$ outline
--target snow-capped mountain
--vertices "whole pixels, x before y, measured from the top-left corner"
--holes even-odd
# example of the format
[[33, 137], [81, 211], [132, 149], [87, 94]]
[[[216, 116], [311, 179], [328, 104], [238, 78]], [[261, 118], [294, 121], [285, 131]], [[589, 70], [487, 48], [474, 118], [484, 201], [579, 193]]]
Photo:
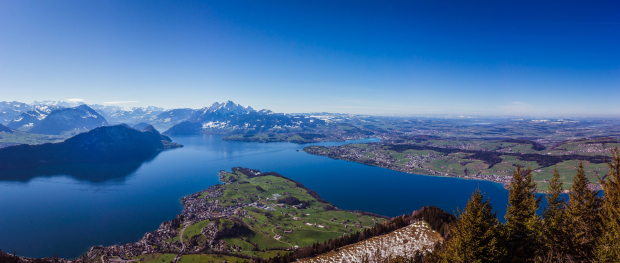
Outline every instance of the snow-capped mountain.
[[155, 119], [158, 115], [164, 111], [164, 109], [160, 107], [149, 106], [147, 107], [141, 107], [123, 108], [116, 106], [112, 106], [92, 105], [95, 110], [100, 114], [113, 123], [130, 123], [149, 122]]
[[42, 102], [35, 101], [30, 104], [15, 101], [11, 102], [2, 101], [0, 104], [0, 123], [7, 125], [22, 116], [22, 125], [14, 124], [10, 125], [15, 129], [31, 123], [36, 123], [36, 120], [40, 120], [46, 116], [53, 110], [62, 108], [75, 107], [84, 103], [80, 102], [52, 101], [40, 101]]
[[77, 107], [54, 110], [38, 124], [28, 131], [30, 132], [44, 134], [60, 134], [64, 132], [74, 131], [77, 132], [87, 131], [99, 127], [104, 126], [108, 124], [107, 120], [101, 115], [91, 108], [86, 105], [81, 105]]
[[56, 108], [67, 108], [76, 107], [84, 104], [86, 104], [80, 101], [51, 101], [47, 100], [45, 101], [40, 101], [42, 102], [35, 101], [30, 105], [33, 107], [43, 107], [48, 106]]
[[174, 123], [179, 121], [183, 121], [189, 119], [196, 111], [196, 110], [188, 108], [180, 108], [182, 109], [177, 109], [167, 110], [161, 113], [156, 117], [155, 121], [162, 122]]
[[10, 102], [3, 101], [1, 102], [0, 103], [0, 123], [3, 124], [7, 124], [24, 112], [25, 112], [31, 109], [31, 106], [25, 103], [17, 102], [16, 101]]
[[110, 116], [115, 112], [122, 110], [122, 107], [111, 105], [90, 104], [89, 104], [88, 106], [90, 107], [108, 119], [109, 117]]
[[253, 133], [270, 132], [284, 133], [305, 131], [325, 124], [325, 121], [313, 118], [300, 116], [292, 116], [281, 114], [276, 114], [268, 110], [256, 111], [250, 107], [244, 107], [231, 101], [224, 103], [214, 103], [212, 106], [203, 108], [197, 111], [186, 121], [178, 124], [168, 130], [163, 134], [179, 135], [205, 133], [210, 134]]
[[271, 110], [265, 109], [263, 109], [257, 112], [260, 114], [267, 115], [274, 114]]
[[181, 122], [188, 120], [197, 110], [186, 108], [177, 109], [167, 110], [163, 112], [158, 115], [153, 119], [148, 122], [157, 128], [157, 129], [166, 130], [175, 125]]
[[[111, 123], [127, 123], [133, 125], [140, 123], [147, 123], [154, 126], [159, 129], [166, 130], [174, 125], [187, 120], [197, 110], [188, 108], [174, 109], [164, 111], [164, 108], [154, 106], [125, 108], [113, 105], [92, 104], [88, 106], [94, 110], [105, 119]], [[82, 105], [87, 105], [82, 102], [64, 101], [48, 101], [36, 101], [30, 104], [19, 102], [8, 102], [4, 101], [0, 102], [0, 123], [15, 129], [26, 131], [37, 125], [54, 110], [65, 108], [73, 108]]]
[[22, 113], [16, 118], [7, 124], [8, 127], [19, 130], [26, 131], [37, 125], [53, 111], [56, 110], [66, 108], [57, 104], [37, 104], [32, 109]]
[[227, 101], [226, 103], [221, 103], [215, 102], [212, 106], [203, 108], [194, 113], [189, 119], [190, 122], [195, 122], [216, 121], [224, 119], [231, 116], [241, 115], [245, 115], [257, 112], [250, 107], [244, 107], [231, 101]]

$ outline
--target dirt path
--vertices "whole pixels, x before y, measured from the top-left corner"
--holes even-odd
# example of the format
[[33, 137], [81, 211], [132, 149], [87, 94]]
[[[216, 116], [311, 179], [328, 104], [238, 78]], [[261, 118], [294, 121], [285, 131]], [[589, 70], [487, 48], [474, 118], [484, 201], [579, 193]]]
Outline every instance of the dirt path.
[[182, 229], [182, 230], [180, 234], [180, 239], [179, 239], [182, 245], [181, 253], [182, 252], [184, 251], [186, 247], [183, 241], [183, 234], [186, 228], [191, 225], [191, 223], [187, 225]]
[[288, 245], [292, 247], [294, 246], [290, 244], [279, 240], [277, 239], [275, 239], [276, 234], [277, 235], [274, 231], [275, 227], [271, 229], [272, 233], [274, 234], [274, 239], [279, 242], [280, 242]]

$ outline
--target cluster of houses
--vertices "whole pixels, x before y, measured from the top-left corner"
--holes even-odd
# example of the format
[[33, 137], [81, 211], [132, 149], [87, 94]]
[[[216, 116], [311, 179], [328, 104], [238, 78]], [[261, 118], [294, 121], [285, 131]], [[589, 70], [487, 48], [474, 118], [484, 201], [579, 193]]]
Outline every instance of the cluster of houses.
[[476, 174], [462, 175], [452, 174], [422, 167], [424, 163], [430, 163], [438, 159], [443, 159], [445, 156], [430, 152], [426, 155], [413, 155], [409, 154], [404, 157], [410, 161], [403, 163], [396, 159], [391, 155], [383, 151], [379, 148], [382, 144], [367, 144], [368, 148], [342, 146], [332, 147], [308, 147], [303, 150], [312, 154], [327, 156], [331, 158], [357, 162], [412, 174], [413, 168], [424, 169], [426, 174], [435, 176], [454, 177], [459, 177], [464, 179], [485, 180], [503, 184], [509, 184], [513, 176], [508, 176], [493, 174], [484, 174], [480, 173]]
[[[362, 163], [403, 172], [410, 173], [413, 168], [422, 168], [423, 163], [429, 163], [445, 157], [431, 152], [426, 155], [407, 155], [406, 158], [408, 159], [407, 163], [403, 163], [381, 149], [379, 149], [380, 145], [367, 144], [368, 148], [342, 146], [332, 147], [308, 147], [304, 149], [307, 153], [325, 156], [336, 159], [340, 159]], [[442, 173], [436, 175], [448, 176]]]
[[588, 153], [592, 153], [605, 154], [610, 153], [612, 147], [605, 147], [603, 143], [596, 143], [582, 144], [580, 143], [576, 149], [569, 151], [565, 151], [565, 154], [569, 154]]
[[201, 235], [206, 236], [206, 243], [203, 247], [190, 246], [188, 240], [181, 241], [179, 237], [181, 229], [204, 220], [211, 220], [215, 218], [230, 217], [234, 215], [241, 216], [245, 216], [246, 211], [240, 208], [248, 206], [274, 211], [274, 209], [259, 202], [255, 202], [250, 204], [240, 202], [232, 205], [222, 206], [219, 201], [214, 199], [223, 195], [223, 191], [226, 189], [227, 185], [215, 185], [204, 190], [182, 198], [181, 199], [184, 209], [180, 215], [175, 219], [161, 223], [158, 229], [154, 231], [146, 233], [142, 239], [137, 242], [123, 245], [115, 245], [107, 247], [95, 246], [83, 256], [91, 260], [100, 257], [105, 263], [118, 261], [125, 262], [132, 261], [132, 258], [143, 254], [160, 253], [180, 253], [185, 252], [189, 253], [196, 252], [209, 248], [215, 250], [230, 250], [241, 249], [234, 246], [230, 247], [222, 240], [215, 240], [218, 232], [218, 227], [213, 223], [209, 224], [201, 230]]
[[275, 209], [264, 204], [260, 202], [256, 201], [256, 202], [251, 203], [246, 206], [252, 207], [269, 211], [275, 211]]

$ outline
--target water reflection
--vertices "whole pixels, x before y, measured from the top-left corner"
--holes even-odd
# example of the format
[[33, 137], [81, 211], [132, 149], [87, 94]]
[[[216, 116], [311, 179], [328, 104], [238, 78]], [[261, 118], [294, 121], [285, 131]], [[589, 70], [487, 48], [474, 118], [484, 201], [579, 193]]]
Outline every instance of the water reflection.
[[16, 170], [0, 171], [0, 182], [4, 181], [26, 183], [35, 178], [42, 177], [68, 176], [79, 181], [99, 184], [109, 182], [118, 183], [125, 182], [127, 177], [139, 169], [142, 165], [155, 159], [160, 152], [158, 152], [142, 160], [137, 160], [125, 162], [99, 163], [82, 163], [55, 165], [24, 170]]

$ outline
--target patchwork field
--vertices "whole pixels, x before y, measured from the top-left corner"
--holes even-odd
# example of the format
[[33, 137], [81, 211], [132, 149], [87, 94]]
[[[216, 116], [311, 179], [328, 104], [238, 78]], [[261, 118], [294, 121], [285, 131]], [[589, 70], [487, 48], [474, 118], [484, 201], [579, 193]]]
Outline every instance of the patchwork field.
[[248, 231], [223, 239], [228, 244], [238, 247], [237, 251], [249, 255], [254, 255], [257, 251], [269, 249], [302, 247], [341, 236], [348, 233], [372, 226], [385, 220], [383, 217], [367, 215], [363, 213], [337, 210], [333, 205], [319, 198], [317, 194], [298, 183], [278, 175], [253, 176], [251, 172], [244, 170], [238, 170], [234, 173], [227, 173], [222, 176], [222, 180], [229, 183], [221, 196], [213, 199], [218, 201], [221, 206], [226, 206], [246, 204], [238, 214]]
[[331, 147], [315, 146], [305, 147], [304, 151], [313, 154], [325, 156], [335, 159], [341, 159], [416, 174], [456, 177], [470, 179], [487, 180], [505, 184], [509, 183], [517, 166], [533, 169], [533, 177], [538, 183], [538, 191], [546, 191], [555, 166], [561, 174], [565, 190], [569, 189], [579, 163], [582, 162], [587, 176], [593, 188], [600, 188], [597, 175], [601, 176], [607, 173], [607, 167], [604, 161], [610, 158], [610, 150], [620, 145], [618, 140], [606, 137], [594, 139], [582, 139], [558, 143], [551, 146], [546, 146], [534, 141], [509, 139], [496, 141], [478, 140], [457, 141], [459, 140], [433, 138], [426, 136], [417, 136], [389, 140], [379, 143], [352, 144]]
[[11, 133], [5, 132], [0, 132], [0, 149], [2, 145], [10, 146], [8, 145], [23, 144], [32, 144], [30, 145], [38, 144], [60, 142], [72, 136], [68, 135], [46, 135], [30, 133], [19, 131], [15, 131]]

